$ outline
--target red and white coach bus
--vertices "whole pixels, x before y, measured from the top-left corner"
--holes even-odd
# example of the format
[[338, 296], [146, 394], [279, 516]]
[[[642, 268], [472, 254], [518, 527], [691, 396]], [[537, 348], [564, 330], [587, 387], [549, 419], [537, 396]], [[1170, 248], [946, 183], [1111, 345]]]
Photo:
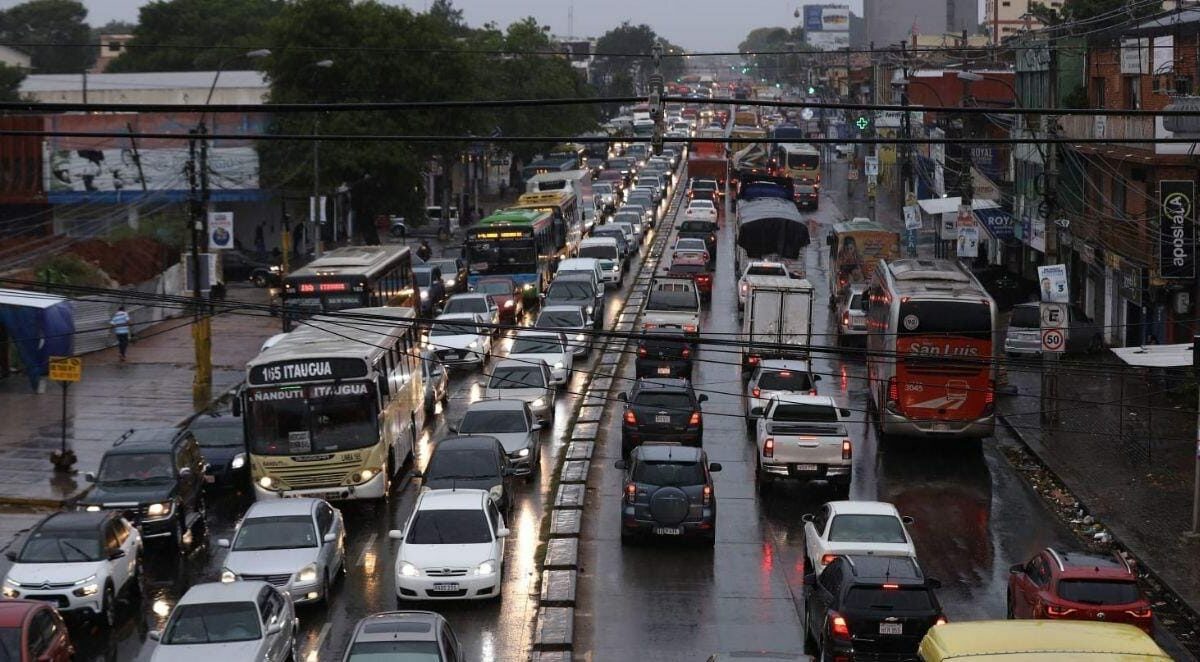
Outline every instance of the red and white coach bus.
[[993, 358], [996, 322], [996, 303], [979, 282], [961, 263], [938, 259], [904, 259], [881, 263], [872, 276], [869, 288], [867, 359], [869, 391], [881, 434], [974, 439], [989, 436], [994, 432], [996, 367]]

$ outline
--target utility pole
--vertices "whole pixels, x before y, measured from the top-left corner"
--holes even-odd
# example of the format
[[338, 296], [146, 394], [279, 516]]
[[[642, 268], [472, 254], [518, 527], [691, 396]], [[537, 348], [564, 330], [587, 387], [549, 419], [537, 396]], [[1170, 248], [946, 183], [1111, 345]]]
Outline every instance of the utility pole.
[[661, 59], [663, 50], [661, 44], [655, 44], [652, 48], [653, 73], [649, 76], [650, 92], [648, 101], [651, 117], [655, 122], [655, 126], [651, 144], [653, 153], [657, 156], [662, 154], [664, 134], [665, 110], [662, 98], [664, 87], [664, 79], [661, 69]]
[[[868, 216], [872, 221], [876, 220], [875, 197], [876, 186], [874, 177], [868, 175], [867, 179], [868, 207]], [[878, 66], [876, 61], [873, 57], [871, 65], [871, 104], [877, 104], [881, 101], [878, 89]], [[876, 122], [878, 118], [872, 109], [869, 124], [869, 137], [873, 139], [877, 137]], [[869, 150], [871, 156], [878, 161], [878, 144], [872, 142]], [[870, 50], [874, 53], [874, 45], [871, 41]], [[865, 161], [863, 170], [865, 174]]]
[[[320, 257], [322, 253], [322, 234], [320, 222], [320, 216], [323, 209], [319, 195], [320, 185], [319, 156], [319, 148], [320, 142], [318, 138], [320, 121], [319, 113], [314, 122], [313, 159], [313, 183], [310, 224], [306, 232], [309, 236], [304, 239], [313, 241], [315, 257]], [[449, 213], [443, 210], [443, 215]]]
[[[1057, 159], [1058, 155], [1057, 145], [1053, 141], [1049, 141], [1046, 147], [1046, 171], [1043, 207], [1039, 211], [1045, 225], [1045, 264], [1049, 265], [1058, 264], [1057, 247], [1057, 226], [1054, 222], [1057, 211], [1057, 190], [1059, 171]], [[1053, 424], [1059, 421], [1058, 379], [1059, 375], [1059, 352], [1042, 352], [1043, 364], [1041, 394], [1041, 408], [1043, 412], [1043, 422]], [[1056, 49], [1049, 48], [1048, 84], [1048, 107], [1057, 108], [1059, 102]], [[1057, 116], [1042, 116], [1044, 136], [1057, 137]]]
[[[202, 275], [205, 270], [201, 268], [201, 245], [206, 243], [206, 237], [201, 238], [206, 226], [205, 215], [205, 203], [207, 199], [207, 183], [207, 149], [204, 144], [206, 132], [202, 123], [200, 128], [189, 131], [189, 160], [187, 166], [190, 193], [189, 198], [189, 221], [191, 237], [191, 262], [193, 321], [192, 329], [195, 357], [195, 368], [193, 384], [193, 400], [196, 407], [206, 406], [211, 399], [211, 330], [209, 317], [205, 315], [202, 294]], [[197, 144], [200, 140], [200, 163], [197, 165]]]
[[[913, 183], [912, 152], [911, 144], [907, 142], [911, 137], [911, 125], [910, 114], [907, 108], [910, 103], [908, 89], [910, 72], [906, 47], [906, 42], [902, 40], [900, 44], [901, 52], [901, 64], [904, 83], [901, 89], [901, 97], [900, 102], [903, 107], [901, 121], [903, 136], [906, 141], [902, 150], [901, 175], [900, 218], [905, 218], [904, 207], [910, 203], [910, 199], [915, 197], [915, 187]], [[917, 230], [905, 227], [905, 235], [915, 234]], [[916, 246], [915, 239], [910, 245]], [[915, 249], [912, 256], [916, 258]]]

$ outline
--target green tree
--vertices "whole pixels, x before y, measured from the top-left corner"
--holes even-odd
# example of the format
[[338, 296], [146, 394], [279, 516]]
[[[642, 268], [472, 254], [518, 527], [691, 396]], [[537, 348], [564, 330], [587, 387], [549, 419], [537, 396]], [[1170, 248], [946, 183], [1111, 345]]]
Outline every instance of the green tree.
[[[109, 65], [109, 72], [183, 71], [212, 70], [239, 53], [263, 47], [267, 40], [265, 26], [287, 6], [285, 0], [153, 0], [140, 8], [138, 25], [133, 30], [134, 37], [123, 54]], [[298, 43], [314, 43], [310, 37], [305, 37]]]
[[[658, 35], [646, 24], [633, 25], [627, 21], [608, 31], [597, 40], [596, 52], [614, 54], [608, 57], [602, 55], [598, 58], [594, 69], [601, 93], [607, 96], [613, 95], [614, 82], [620, 82], [627, 78], [636, 83], [644, 84], [648, 75], [653, 71], [650, 57], [656, 44], [662, 46], [665, 57], [661, 61], [661, 70], [666, 80], [672, 80], [682, 74], [684, 67], [683, 58], [670, 56], [684, 53], [684, 49], [671, 43]], [[645, 57], [629, 57], [630, 53]]]
[[20, 101], [19, 87], [25, 77], [25, 73], [18, 68], [8, 66], [0, 62], [0, 101]]
[[33, 69], [38, 73], [79, 73], [86, 70], [95, 60], [95, 49], [90, 46], [90, 28], [86, 22], [87, 10], [79, 0], [30, 0], [0, 12], [0, 42], [39, 44], [35, 46], [23, 47], [31, 56]]

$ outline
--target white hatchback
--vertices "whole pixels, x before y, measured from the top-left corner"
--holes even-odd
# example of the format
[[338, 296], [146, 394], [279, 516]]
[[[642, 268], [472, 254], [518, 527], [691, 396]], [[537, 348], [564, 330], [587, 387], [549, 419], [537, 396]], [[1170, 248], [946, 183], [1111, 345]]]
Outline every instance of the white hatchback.
[[839, 555], [864, 554], [883, 556], [916, 557], [915, 545], [905, 525], [913, 522], [911, 517], [901, 516], [891, 503], [873, 501], [835, 501], [824, 504], [817, 515], [807, 514], [803, 516], [808, 567], [817, 575]]
[[553, 385], [566, 384], [573, 369], [574, 352], [564, 333], [523, 328], [516, 331], [508, 355], [509, 359], [530, 363], [540, 360], [546, 363], [550, 368]]
[[489, 329], [480, 324], [479, 314], [474, 313], [444, 313], [436, 318], [430, 328], [426, 342], [428, 347], [444, 365], [471, 364], [483, 365], [490, 354], [492, 345], [492, 335]]

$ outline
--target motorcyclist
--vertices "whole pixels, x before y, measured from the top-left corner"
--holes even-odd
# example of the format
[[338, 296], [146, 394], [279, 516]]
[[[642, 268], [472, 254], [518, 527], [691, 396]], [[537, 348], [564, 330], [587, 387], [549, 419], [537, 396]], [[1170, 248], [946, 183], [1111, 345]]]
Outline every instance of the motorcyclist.
[[432, 255], [432, 250], [427, 240], [422, 240], [416, 252], [418, 258], [419, 258], [423, 261], [428, 261]]

